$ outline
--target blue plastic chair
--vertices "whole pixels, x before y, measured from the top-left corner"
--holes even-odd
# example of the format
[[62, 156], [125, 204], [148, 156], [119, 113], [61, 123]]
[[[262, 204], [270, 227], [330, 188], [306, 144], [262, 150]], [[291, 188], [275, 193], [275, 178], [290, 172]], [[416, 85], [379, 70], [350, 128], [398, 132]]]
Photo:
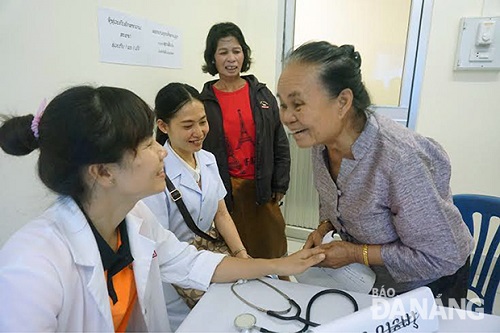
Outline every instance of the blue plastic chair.
[[[469, 278], [469, 289], [478, 295], [483, 301], [483, 305], [484, 313], [492, 314], [493, 306], [500, 279], [500, 263], [498, 259], [494, 257], [495, 252], [499, 245], [500, 237], [500, 226], [490, 223], [492, 215], [500, 218], [500, 197], [471, 194], [459, 194], [453, 196], [454, 203], [458, 208], [472, 235], [479, 233], [475, 247], [475, 251], [471, 262]], [[475, 230], [474, 226], [473, 217], [474, 212], [481, 214], [481, 221], [479, 230]], [[487, 250], [483, 265], [479, 273], [478, 266], [485, 248]], [[491, 238], [491, 242], [487, 245], [487, 237], [488, 229], [491, 229], [490, 233], [495, 235]], [[488, 272], [493, 267], [489, 281], [487, 281]], [[474, 311], [482, 306], [472, 305]], [[474, 279], [476, 275], [480, 276], [474, 285]]]

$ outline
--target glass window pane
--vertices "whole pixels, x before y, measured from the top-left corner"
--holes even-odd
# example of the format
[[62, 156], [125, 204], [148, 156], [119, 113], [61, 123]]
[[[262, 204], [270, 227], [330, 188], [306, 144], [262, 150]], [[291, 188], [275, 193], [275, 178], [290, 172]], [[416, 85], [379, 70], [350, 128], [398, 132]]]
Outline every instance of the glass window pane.
[[394, 106], [399, 106], [407, 36], [410, 11], [411, 7], [411, 0], [296, 0], [294, 40], [294, 48], [307, 41], [314, 40], [326, 40], [336, 45], [353, 44], [361, 54], [363, 79], [370, 93], [373, 103], [377, 105]]

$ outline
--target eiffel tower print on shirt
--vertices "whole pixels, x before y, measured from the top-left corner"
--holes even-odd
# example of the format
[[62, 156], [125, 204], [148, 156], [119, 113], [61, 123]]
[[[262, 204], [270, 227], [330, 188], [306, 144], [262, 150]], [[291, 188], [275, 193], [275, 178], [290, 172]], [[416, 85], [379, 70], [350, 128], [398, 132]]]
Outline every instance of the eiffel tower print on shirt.
[[226, 148], [228, 155], [228, 165], [230, 169], [236, 170], [240, 170], [242, 169], [242, 165], [234, 155], [234, 151], [231, 146], [231, 145], [227, 136], [225, 136]]
[[240, 123], [240, 137], [237, 144], [236, 149], [238, 149], [246, 142], [251, 142], [253, 146], [254, 142], [253, 140], [246, 129], [245, 124], [242, 117], [240, 108], [237, 110], [238, 114]]

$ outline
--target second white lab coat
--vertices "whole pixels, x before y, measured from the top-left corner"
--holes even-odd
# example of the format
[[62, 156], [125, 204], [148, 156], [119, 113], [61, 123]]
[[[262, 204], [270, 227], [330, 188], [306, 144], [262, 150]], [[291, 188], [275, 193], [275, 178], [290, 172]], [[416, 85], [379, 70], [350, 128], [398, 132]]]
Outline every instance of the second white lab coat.
[[[200, 164], [201, 188], [199, 187], [194, 178], [185, 165], [173, 151], [168, 142], [164, 146], [169, 154], [164, 160], [165, 169], [166, 173], [176, 188], [181, 192], [183, 200], [191, 216], [198, 227], [203, 231], [207, 232], [212, 224], [213, 220], [218, 208], [219, 201], [223, 199], [227, 193], [221, 178], [219, 172], [215, 158], [213, 154], [204, 150], [201, 150], [195, 153]], [[164, 192], [145, 198], [144, 201], [148, 206], [163, 226], [173, 232], [180, 241], [191, 241], [196, 235], [191, 231], [187, 225], [175, 202], [171, 198], [167, 189]]]
[[[0, 331], [105, 331], [114, 332], [106, 282], [99, 252], [93, 233], [79, 208], [71, 198], [62, 197], [39, 218], [25, 226], [10, 238], [0, 251]], [[158, 224], [153, 213], [140, 201], [127, 216], [126, 220], [131, 252], [134, 258], [133, 267], [138, 299], [127, 329], [133, 331], [171, 331], [162, 291], [162, 280], [204, 290], [208, 288], [213, 272], [224, 256], [204, 251], [198, 252], [194, 247], [180, 241], [170, 232]]]
[[[210, 227], [218, 208], [218, 202], [223, 199], [227, 192], [221, 179], [215, 158], [212, 153], [202, 150], [195, 153], [200, 166], [201, 183], [202, 187], [200, 188], [192, 175], [185, 165], [174, 152], [167, 141], [164, 146], [168, 154], [164, 161], [166, 173], [174, 185], [182, 194], [182, 198], [193, 219], [200, 229], [206, 232]], [[148, 197], [143, 200], [164, 227], [174, 233], [179, 240], [186, 241], [191, 241], [195, 235], [188, 227], [176, 204], [171, 198], [167, 189], [161, 193]], [[190, 310], [184, 301], [169, 283], [163, 283], [165, 300], [169, 314], [171, 326], [175, 331], [188, 314]]]

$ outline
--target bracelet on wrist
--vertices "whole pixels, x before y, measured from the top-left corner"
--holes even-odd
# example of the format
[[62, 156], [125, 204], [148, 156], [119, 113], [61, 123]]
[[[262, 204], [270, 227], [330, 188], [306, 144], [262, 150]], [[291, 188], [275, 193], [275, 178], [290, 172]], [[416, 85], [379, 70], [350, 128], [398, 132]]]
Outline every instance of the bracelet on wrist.
[[318, 225], [318, 228], [327, 223], [332, 226], [333, 226], [330, 221], [329, 219], [325, 219], [325, 220], [320, 221]]
[[363, 263], [367, 266], [369, 266], [368, 253], [368, 246], [367, 244], [363, 244], [362, 247]]
[[244, 248], [241, 248], [233, 252], [232, 251], [232, 255], [233, 257], [240, 253], [240, 252], [245, 251], [246, 251], [246, 248], [242, 247]]
[[[336, 229], [335, 228], [331, 222], [331, 221], [327, 219], [325, 220], [320, 221], [319, 226], [318, 224], [317, 230], [327, 231], [325, 233], [329, 232], [329, 231], [333, 230], [334, 233], [336, 233]], [[327, 225], [326, 229], [322, 227], [324, 226], [322, 225]]]

